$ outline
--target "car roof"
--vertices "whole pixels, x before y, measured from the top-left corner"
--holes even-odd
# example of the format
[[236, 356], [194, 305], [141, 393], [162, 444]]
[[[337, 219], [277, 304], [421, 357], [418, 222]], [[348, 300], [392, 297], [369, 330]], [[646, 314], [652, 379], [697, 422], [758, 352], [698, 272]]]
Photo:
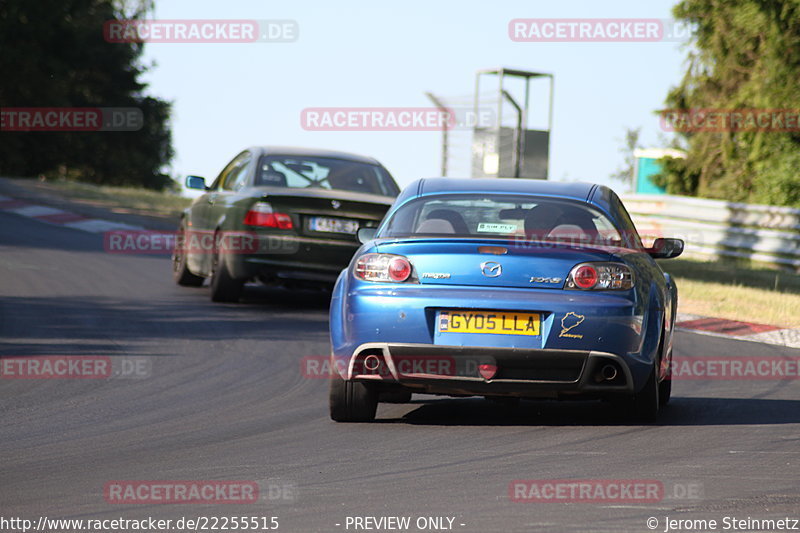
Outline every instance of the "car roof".
[[298, 156], [299, 157], [320, 157], [338, 159], [360, 162], [369, 164], [380, 165], [380, 163], [374, 158], [351, 153], [331, 150], [311, 148], [267, 145], [269, 146], [255, 146], [248, 149], [262, 155]]
[[555, 182], [546, 180], [519, 178], [448, 178], [437, 177], [420, 179], [405, 187], [398, 197], [395, 205], [398, 206], [414, 198], [430, 195], [443, 194], [519, 194], [560, 198], [592, 204], [616, 218], [618, 201], [613, 201], [617, 197], [613, 190], [606, 186], [587, 182]]
[[419, 196], [431, 194], [456, 193], [522, 194], [540, 195], [567, 198], [587, 202], [598, 185], [584, 182], [556, 182], [544, 180], [517, 178], [428, 178], [418, 180], [418, 187], [410, 192], [415, 196]]
[[452, 194], [498, 195], [513, 195], [517, 194], [562, 199], [589, 204], [603, 212], [615, 223], [633, 228], [631, 220], [618, 196], [612, 189], [604, 185], [585, 182], [555, 182], [543, 180], [520, 178], [447, 178], [438, 177], [419, 179], [404, 187], [384, 220], [384, 223], [405, 205], [421, 197]]

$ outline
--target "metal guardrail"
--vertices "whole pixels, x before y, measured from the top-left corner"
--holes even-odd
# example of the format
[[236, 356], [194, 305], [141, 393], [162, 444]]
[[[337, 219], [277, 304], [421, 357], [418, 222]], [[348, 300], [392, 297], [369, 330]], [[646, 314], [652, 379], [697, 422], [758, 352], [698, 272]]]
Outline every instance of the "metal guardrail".
[[677, 196], [635, 194], [623, 196], [622, 199], [643, 239], [647, 241], [659, 237], [675, 237], [684, 239], [686, 246], [685, 253], [690, 256], [709, 257], [733, 257], [795, 268], [800, 272], [800, 209], [730, 202]]

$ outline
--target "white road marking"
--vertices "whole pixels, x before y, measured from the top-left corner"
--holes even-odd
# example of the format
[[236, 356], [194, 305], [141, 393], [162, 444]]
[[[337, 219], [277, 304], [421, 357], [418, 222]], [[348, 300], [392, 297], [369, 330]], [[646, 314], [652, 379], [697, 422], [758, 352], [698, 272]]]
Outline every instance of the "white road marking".
[[29, 217], [36, 217], [53, 215], [70, 214], [66, 211], [49, 207], [36, 205], [27, 205], [27, 206], [9, 209], [10, 212]]
[[95, 233], [100, 233], [115, 230], [144, 230], [144, 228], [127, 224], [96, 219], [86, 219], [73, 222], [64, 223], [63, 226], [88, 232]]
[[748, 335], [732, 335], [721, 333], [683, 327], [676, 325], [675, 330], [685, 332], [728, 339], [754, 342], [758, 343], [789, 347], [790, 348], [800, 348], [800, 329], [785, 329]]
[[793, 454], [800, 454], [800, 451], [763, 451], [741, 450], [731, 450], [727, 453], [734, 454], [774, 454], [778, 455]]

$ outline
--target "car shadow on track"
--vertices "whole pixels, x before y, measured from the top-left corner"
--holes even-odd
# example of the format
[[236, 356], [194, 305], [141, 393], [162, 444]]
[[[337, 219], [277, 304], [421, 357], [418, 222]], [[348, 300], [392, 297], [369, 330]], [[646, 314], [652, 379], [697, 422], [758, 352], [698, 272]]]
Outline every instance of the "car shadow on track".
[[291, 290], [254, 284], [248, 284], [245, 288], [239, 303], [233, 305], [248, 305], [268, 308], [310, 310], [318, 309], [327, 310], [330, 305], [331, 293], [323, 290], [310, 290], [299, 289]]
[[[610, 403], [597, 401], [573, 402], [522, 401], [517, 408], [499, 406], [478, 398], [460, 399], [435, 399], [428, 401], [414, 401], [404, 405], [380, 405], [377, 423], [401, 423], [419, 425], [460, 426], [611, 426], [618, 425], [693, 426], [787, 424], [800, 423], [800, 400], [739, 398], [675, 397], [664, 407], [658, 421], [653, 424], [641, 424], [632, 420]], [[407, 411], [403, 414], [400, 407]]]
[[[115, 297], [102, 295], [36, 296], [6, 296], [0, 302], [0, 337], [11, 342], [7, 344], [0, 342], [0, 354], [15, 355], [77, 355], [100, 354], [152, 355], [154, 349], [160, 354], [158, 343], [161, 339], [201, 341], [205, 340], [222, 341], [245, 338], [253, 340], [282, 341], [300, 340], [328, 343], [328, 300], [326, 295], [273, 291], [262, 297], [256, 291], [253, 303], [221, 304], [210, 302], [205, 291], [182, 291], [176, 288], [174, 292], [135, 294], [136, 286], [131, 285], [124, 288], [132, 292]], [[139, 353], [143, 346], [148, 346], [145, 353]]]

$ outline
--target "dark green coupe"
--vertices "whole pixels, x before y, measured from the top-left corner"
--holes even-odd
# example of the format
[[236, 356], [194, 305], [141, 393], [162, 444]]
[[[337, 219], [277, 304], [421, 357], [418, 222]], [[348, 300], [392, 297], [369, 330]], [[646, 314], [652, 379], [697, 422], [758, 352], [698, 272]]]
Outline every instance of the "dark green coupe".
[[348, 153], [280, 147], [252, 147], [238, 154], [222, 171], [209, 187], [202, 177], [190, 176], [186, 179], [187, 188], [205, 190], [182, 214], [173, 259], [173, 278], [181, 286], [199, 286], [209, 277], [212, 301], [238, 302], [245, 282], [254, 280], [293, 288], [303, 286], [331, 287], [342, 269], [346, 268], [359, 243], [356, 238], [357, 229], [376, 227], [398, 194], [399, 188], [389, 172], [377, 160]]

